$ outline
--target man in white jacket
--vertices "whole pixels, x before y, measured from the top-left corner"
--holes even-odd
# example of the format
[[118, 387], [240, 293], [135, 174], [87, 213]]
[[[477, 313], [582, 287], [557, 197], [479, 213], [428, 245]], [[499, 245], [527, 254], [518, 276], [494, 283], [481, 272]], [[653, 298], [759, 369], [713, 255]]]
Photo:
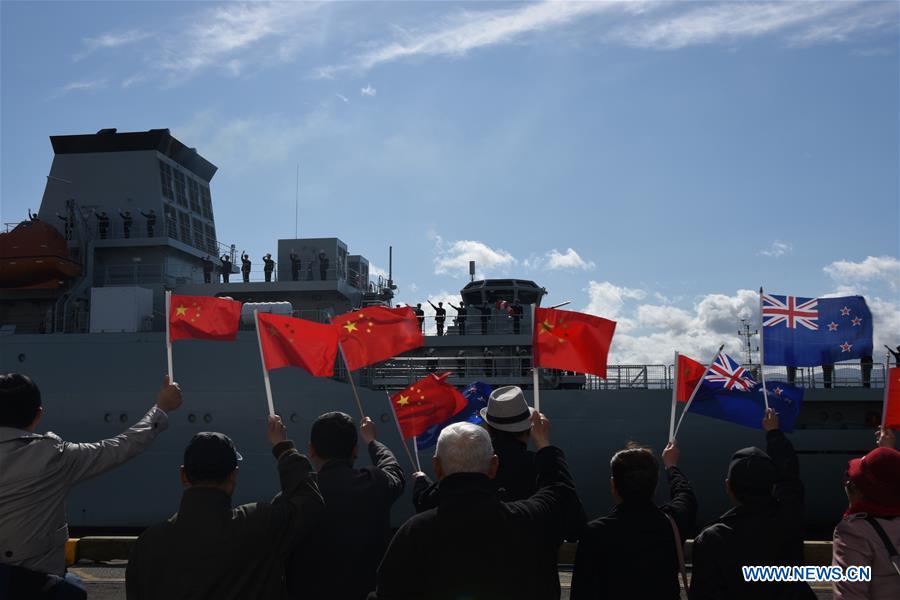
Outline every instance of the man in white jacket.
[[124, 463], [144, 451], [168, 423], [167, 413], [178, 408], [182, 401], [180, 388], [166, 377], [153, 407], [134, 425], [115, 437], [92, 443], [69, 443], [52, 433], [36, 433], [43, 411], [39, 389], [31, 379], [22, 373], [0, 374], [0, 568], [7, 577], [31, 573], [65, 577], [65, 544], [69, 536], [64, 502], [71, 487], [80, 482], [106, 472]]

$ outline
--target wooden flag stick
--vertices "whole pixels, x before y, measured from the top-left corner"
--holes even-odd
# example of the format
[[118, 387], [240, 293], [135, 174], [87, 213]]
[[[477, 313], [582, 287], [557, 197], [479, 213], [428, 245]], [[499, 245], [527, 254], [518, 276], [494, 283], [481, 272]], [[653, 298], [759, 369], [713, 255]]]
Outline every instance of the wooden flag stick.
[[672, 394], [670, 418], [669, 433], [668, 441], [670, 442], [674, 440], [675, 428], [675, 421], [677, 398], [678, 388], [679, 370], [678, 366], [679, 354], [676, 350], [674, 356], [675, 363]]
[[173, 364], [173, 356], [171, 339], [170, 334], [171, 297], [171, 291], [166, 289], [165, 301], [166, 315], [165, 313], [166, 333], [167, 359], [168, 365], [168, 374], [170, 383], [174, 383]]
[[759, 334], [760, 377], [763, 393], [765, 408], [767, 411], [769, 407], [767, 389], [765, 382], [764, 367], [764, 342], [763, 338], [765, 325], [762, 312], [763, 298], [763, 288], [760, 286], [759, 295], [760, 323]]
[[418, 453], [416, 450], [416, 457], [414, 458], [408, 447], [398, 420], [390, 395], [386, 389], [385, 393], [387, 397], [389, 406], [400, 436], [401, 442], [408, 457], [412, 465], [419, 471], [421, 471], [418, 459]]
[[269, 416], [274, 416], [275, 414], [270, 381], [268, 371], [266, 368], [259, 328], [258, 311], [254, 309], [254, 317], [260, 353], [261, 362], [267, 399], [268, 411]]
[[344, 351], [340, 342], [338, 342], [338, 348], [347, 372], [349, 380], [355, 400], [357, 404], [361, 419], [365, 417], [365, 415], [357, 389], [353, 378], [353, 374], [349, 367]]
[[711, 360], [703, 374], [695, 386], [681, 414], [672, 437], [676, 438], [682, 422], [692, 403], [695, 396], [702, 384], [703, 380], [718, 356], [724, 348], [724, 343], [719, 348], [712, 360]]
[[[532, 370], [533, 380], [533, 402], [535, 411], [540, 412], [539, 381], [539, 368], [537, 365], [537, 347], [535, 343], [535, 337], [533, 334], [532, 349], [532, 356], [533, 366]], [[534, 331], [536, 327], [536, 301], [532, 306], [531, 315], [532, 327], [532, 331]]]

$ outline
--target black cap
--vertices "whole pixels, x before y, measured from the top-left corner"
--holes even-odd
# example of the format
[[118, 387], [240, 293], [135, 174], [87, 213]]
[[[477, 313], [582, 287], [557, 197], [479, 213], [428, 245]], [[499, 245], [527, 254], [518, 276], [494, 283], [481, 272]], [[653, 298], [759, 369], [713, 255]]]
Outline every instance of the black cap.
[[192, 482], [203, 481], [222, 481], [233, 471], [237, 468], [237, 462], [243, 459], [236, 449], [231, 439], [224, 434], [216, 432], [200, 432], [193, 436], [185, 450], [183, 462], [187, 479]]
[[733, 454], [728, 471], [728, 479], [733, 492], [740, 498], [771, 498], [772, 489], [777, 480], [777, 471], [774, 461], [761, 449], [754, 447], [748, 447], [737, 451]]

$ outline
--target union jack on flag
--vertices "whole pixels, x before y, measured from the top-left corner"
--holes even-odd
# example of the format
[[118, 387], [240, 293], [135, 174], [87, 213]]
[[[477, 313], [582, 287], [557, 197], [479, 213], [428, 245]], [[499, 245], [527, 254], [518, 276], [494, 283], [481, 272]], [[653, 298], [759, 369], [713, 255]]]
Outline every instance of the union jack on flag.
[[818, 308], [818, 298], [808, 298], [762, 294], [762, 319], [764, 327], [773, 327], [783, 323], [787, 329], [796, 329], [798, 325], [810, 330], [815, 331], [819, 329], [818, 322], [819, 313]]
[[751, 391], [757, 384], [750, 376], [748, 371], [744, 368], [736, 361], [723, 352], [720, 352], [706, 373], [704, 380], [715, 385], [709, 387], [728, 390], [745, 391]]

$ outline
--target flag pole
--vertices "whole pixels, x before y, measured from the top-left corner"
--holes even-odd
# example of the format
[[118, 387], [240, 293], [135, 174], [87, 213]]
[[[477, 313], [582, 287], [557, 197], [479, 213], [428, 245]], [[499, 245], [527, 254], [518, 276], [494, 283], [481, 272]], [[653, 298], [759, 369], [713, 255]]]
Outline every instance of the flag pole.
[[889, 357], [886, 357], [885, 364], [884, 390], [883, 401], [883, 407], [881, 419], [881, 429], [883, 433], [887, 428], [886, 422], [889, 394], [890, 374]]
[[365, 417], [365, 415], [358, 392], [353, 379], [353, 373], [351, 371], [341, 344], [342, 343], [338, 342], [338, 348], [344, 364], [346, 368], [354, 397], [357, 404], [361, 419]]
[[412, 441], [412, 445], [414, 456], [416, 469], [421, 472], [421, 468], [420, 464], [419, 455], [417, 447], [417, 440], [416, 436], [413, 436]]
[[166, 327], [166, 338], [167, 354], [168, 374], [170, 383], [174, 383], [173, 366], [173, 355], [170, 331], [171, 305], [171, 291], [166, 289], [165, 301], [166, 313], [165, 317]]
[[402, 445], [412, 465], [419, 471], [421, 471], [418, 459], [418, 453], [416, 449], [416, 457], [414, 458], [408, 447], [398, 420], [390, 395], [385, 388], [385, 393], [387, 397], [390, 409], [399, 433]]
[[691, 405], [694, 398], [702, 384], [703, 381], [718, 356], [724, 348], [724, 344], [722, 344], [698, 381], [693, 390], [679, 419], [675, 428], [675, 431], [672, 437], [676, 437], [682, 422]]
[[258, 310], [254, 310], [254, 317], [260, 353], [262, 367], [267, 400], [269, 417], [275, 415], [270, 381], [268, 371], [266, 368], [259, 328], [258, 314]]
[[677, 399], [679, 371], [678, 364], [679, 356], [679, 352], [676, 350], [674, 354], [674, 359], [675, 371], [673, 380], [673, 384], [670, 419], [669, 430], [669, 442], [674, 441], [676, 407]]
[[760, 374], [761, 386], [762, 386], [765, 409], [769, 410], [768, 396], [764, 372], [764, 342], [763, 338], [765, 325], [762, 312], [763, 296], [763, 288], [761, 285], [759, 292], [759, 313], [760, 317], [759, 338]]
[[[539, 368], [537, 365], [537, 347], [535, 343], [534, 333], [533, 335], [532, 346], [532, 356], [533, 366], [532, 370], [533, 380], [533, 402], [535, 411], [540, 413], [539, 382]], [[532, 326], [532, 332], [534, 332], [536, 325], [536, 301], [532, 306], [531, 314]]]

